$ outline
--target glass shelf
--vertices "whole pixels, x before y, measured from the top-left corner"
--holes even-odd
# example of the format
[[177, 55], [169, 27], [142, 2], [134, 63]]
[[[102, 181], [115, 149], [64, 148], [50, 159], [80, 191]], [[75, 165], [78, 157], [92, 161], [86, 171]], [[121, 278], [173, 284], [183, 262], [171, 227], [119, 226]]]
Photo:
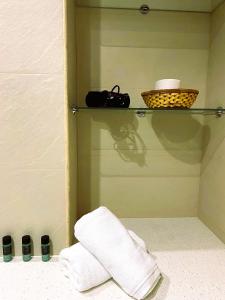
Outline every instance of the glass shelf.
[[152, 109], [144, 107], [145, 108], [136, 108], [132, 107], [126, 108], [121, 108], [91, 107], [79, 107], [73, 106], [72, 109], [73, 114], [75, 114], [80, 111], [132, 111], [136, 113], [136, 114], [140, 116], [144, 116], [145, 114], [162, 113], [168, 114], [169, 113], [185, 114], [196, 115], [214, 115], [218, 117], [221, 117], [224, 113], [225, 115], [225, 109], [221, 107], [215, 108], [200, 108], [180, 109], [166, 108]]
[[[184, 1], [170, 0], [128, 0], [76, 0], [76, 7], [96, 8], [117, 9], [140, 10], [140, 8], [143, 4], [148, 6], [151, 11], [179, 11], [192, 12], [209, 13], [213, 11], [217, 6], [221, 4], [225, 0], [216, 0], [212, 1], [208, 0], [188, 0]], [[141, 11], [144, 13], [146, 11]]]

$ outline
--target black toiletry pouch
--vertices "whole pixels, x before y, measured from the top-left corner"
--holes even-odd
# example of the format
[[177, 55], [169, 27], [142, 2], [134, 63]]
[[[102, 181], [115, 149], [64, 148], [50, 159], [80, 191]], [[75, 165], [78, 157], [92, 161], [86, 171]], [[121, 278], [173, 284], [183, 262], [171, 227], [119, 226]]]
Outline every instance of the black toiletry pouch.
[[[111, 91], [104, 90], [104, 91], [89, 91], [86, 97], [86, 103], [88, 107], [113, 107], [128, 108], [130, 104], [130, 98], [128, 94], [124, 93], [125, 94], [120, 93], [120, 87], [116, 84], [112, 89]], [[117, 92], [113, 91], [117, 88]]]

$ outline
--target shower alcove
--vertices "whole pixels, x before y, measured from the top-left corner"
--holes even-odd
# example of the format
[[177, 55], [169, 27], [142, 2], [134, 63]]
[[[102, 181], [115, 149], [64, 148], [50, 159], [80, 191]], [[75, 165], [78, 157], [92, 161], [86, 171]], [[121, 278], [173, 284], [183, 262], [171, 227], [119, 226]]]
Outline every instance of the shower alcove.
[[[223, 116], [225, 104], [225, 6], [224, 1], [139, 1], [107, 1], [75, 0], [67, 2], [67, 67], [68, 87], [70, 200], [69, 215], [72, 242], [74, 220], [101, 205], [108, 206], [128, 227], [137, 231], [149, 244], [150, 249], [159, 261], [164, 274], [161, 290], [151, 299], [181, 299], [182, 289], [189, 290], [189, 299], [199, 299], [200, 295], [205, 299], [220, 299], [225, 286], [219, 278], [225, 274], [224, 267], [217, 268], [216, 279], [209, 275], [210, 268], [223, 259], [225, 263], [224, 249], [225, 231], [225, 192], [224, 188], [225, 164], [225, 117]], [[141, 97], [141, 92], [152, 89], [155, 81], [162, 78], [180, 78], [183, 88], [199, 89], [200, 93], [192, 108], [188, 110], [165, 110], [159, 111], [147, 109]], [[116, 84], [120, 85], [122, 92], [130, 94], [131, 104], [129, 109], [88, 109], [85, 104], [85, 97], [88, 91], [110, 89]], [[148, 5], [150, 9], [148, 13], [139, 10], [142, 4]], [[174, 268], [181, 280], [170, 277]], [[171, 287], [179, 286], [175, 293], [171, 294]], [[204, 281], [201, 288], [198, 284], [199, 278]], [[168, 267], [169, 260], [173, 261], [172, 267]], [[204, 298], [208, 292], [209, 298]]]

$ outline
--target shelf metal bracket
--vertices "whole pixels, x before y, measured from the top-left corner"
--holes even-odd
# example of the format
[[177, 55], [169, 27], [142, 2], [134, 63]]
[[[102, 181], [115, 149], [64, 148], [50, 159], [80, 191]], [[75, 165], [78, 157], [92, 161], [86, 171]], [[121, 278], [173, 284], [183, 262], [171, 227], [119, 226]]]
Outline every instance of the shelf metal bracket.
[[137, 112], [136, 110], [136, 115], [141, 118], [145, 117], [146, 116], [146, 112], [144, 111], [138, 110]]
[[216, 113], [216, 117], [219, 118], [225, 113], [223, 107], [218, 107]]
[[79, 110], [79, 108], [77, 107], [72, 107], [72, 112], [74, 116]]
[[149, 13], [150, 9], [148, 5], [144, 4], [140, 6], [142, 7], [139, 8], [140, 13], [144, 15]]

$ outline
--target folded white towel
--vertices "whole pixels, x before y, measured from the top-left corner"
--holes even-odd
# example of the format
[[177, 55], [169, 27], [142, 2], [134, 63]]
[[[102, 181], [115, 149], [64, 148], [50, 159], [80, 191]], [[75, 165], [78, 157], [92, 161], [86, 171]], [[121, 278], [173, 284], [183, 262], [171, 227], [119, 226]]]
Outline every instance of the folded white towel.
[[79, 291], [83, 291], [87, 290], [104, 282], [110, 278], [111, 276], [92, 254], [81, 245], [81, 243], [77, 243], [69, 248], [63, 249], [60, 253], [59, 258], [62, 268], [64, 275], [70, 279], [74, 288]]
[[[81, 243], [77, 243], [72, 246], [64, 249], [60, 252], [59, 257], [59, 261], [61, 265], [64, 275], [70, 279], [74, 288], [79, 291], [84, 291], [94, 287], [110, 279], [111, 275], [107, 272], [100, 262], [84, 247], [83, 247]], [[146, 251], [147, 251], [146, 246], [144, 241], [133, 232], [128, 230], [130, 235], [136, 243]]]
[[75, 225], [75, 235], [85, 248], [93, 254], [127, 294], [137, 299], [144, 299], [152, 290], [154, 288], [160, 277], [160, 272], [154, 259], [133, 240], [126, 229], [115, 215], [106, 208], [104, 207], [99, 207], [99, 208], [83, 216]]
[[[59, 261], [63, 271], [64, 275], [70, 279], [74, 288], [80, 292], [88, 290], [110, 279], [111, 275], [107, 272], [100, 262], [84, 247], [83, 247], [81, 243], [77, 243], [70, 247], [64, 249], [60, 252], [59, 257]], [[146, 251], [147, 249], [144, 241], [139, 237], [132, 231], [128, 230], [129, 234], [136, 243]]]

